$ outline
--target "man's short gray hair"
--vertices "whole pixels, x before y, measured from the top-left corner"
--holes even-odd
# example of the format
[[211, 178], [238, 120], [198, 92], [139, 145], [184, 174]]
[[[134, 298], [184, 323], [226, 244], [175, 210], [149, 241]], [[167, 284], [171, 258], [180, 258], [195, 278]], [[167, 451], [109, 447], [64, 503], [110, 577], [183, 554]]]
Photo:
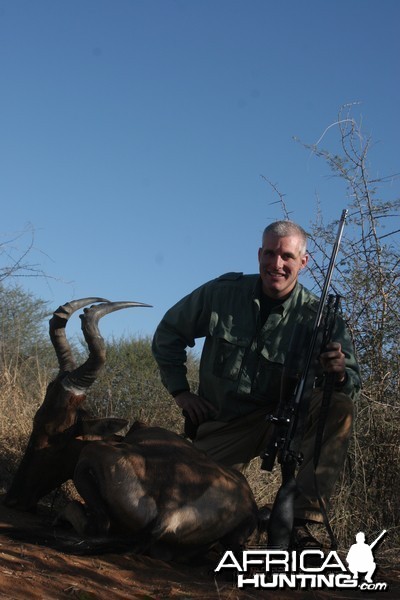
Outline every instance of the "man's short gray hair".
[[307, 251], [307, 241], [308, 237], [306, 231], [302, 227], [295, 223], [289, 220], [281, 220], [272, 223], [265, 228], [263, 232], [263, 239], [266, 234], [271, 233], [279, 237], [283, 237], [290, 236], [294, 235], [299, 237], [302, 242], [301, 251], [304, 255]]

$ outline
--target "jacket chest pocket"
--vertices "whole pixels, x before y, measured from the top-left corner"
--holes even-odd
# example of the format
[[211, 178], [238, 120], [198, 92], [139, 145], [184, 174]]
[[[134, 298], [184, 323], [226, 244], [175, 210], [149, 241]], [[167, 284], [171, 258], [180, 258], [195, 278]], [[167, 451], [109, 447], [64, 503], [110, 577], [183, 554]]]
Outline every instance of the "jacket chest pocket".
[[218, 337], [215, 341], [215, 349], [213, 365], [213, 374], [217, 377], [227, 379], [232, 381], [236, 381], [241, 373], [243, 362], [249, 346], [249, 340], [245, 339], [239, 339], [225, 334], [225, 337]]

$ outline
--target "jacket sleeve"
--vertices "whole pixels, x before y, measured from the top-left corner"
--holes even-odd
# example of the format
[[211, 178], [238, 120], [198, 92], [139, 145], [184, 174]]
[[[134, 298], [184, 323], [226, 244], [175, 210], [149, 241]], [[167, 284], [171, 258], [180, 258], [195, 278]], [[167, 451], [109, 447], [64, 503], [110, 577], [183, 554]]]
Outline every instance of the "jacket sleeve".
[[185, 297], [167, 311], [157, 328], [153, 337], [152, 348], [153, 355], [159, 367], [162, 382], [171, 394], [178, 391], [190, 389], [187, 377], [186, 361], [187, 357], [186, 348], [194, 347], [196, 338], [204, 337], [208, 334], [211, 315], [210, 303], [211, 283], [204, 285]]
[[354, 345], [349, 331], [344, 320], [340, 315], [337, 320], [332, 337], [332, 341], [340, 342], [342, 348], [342, 352], [345, 354], [346, 374], [346, 378], [344, 384], [339, 384], [338, 389], [349, 396], [354, 400], [356, 400], [359, 394], [361, 387], [361, 380], [359, 368], [355, 355]]

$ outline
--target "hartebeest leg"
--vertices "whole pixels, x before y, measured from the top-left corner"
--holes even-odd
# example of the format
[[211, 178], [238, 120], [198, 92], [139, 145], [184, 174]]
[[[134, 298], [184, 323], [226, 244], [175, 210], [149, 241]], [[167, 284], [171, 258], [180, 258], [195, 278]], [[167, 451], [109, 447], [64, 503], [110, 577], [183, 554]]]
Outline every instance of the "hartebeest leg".
[[84, 536], [87, 530], [87, 525], [88, 521], [84, 505], [80, 502], [74, 500], [68, 503], [58, 514], [56, 519], [54, 520], [53, 525], [56, 525], [63, 521], [69, 523], [73, 528], [79, 535]]
[[87, 521], [85, 533], [89, 535], [107, 535], [110, 528], [110, 517], [107, 506], [100, 494], [98, 485], [92, 469], [85, 461], [81, 461], [76, 468], [74, 475], [74, 483], [77, 490], [85, 502], [86, 508], [86, 513]]

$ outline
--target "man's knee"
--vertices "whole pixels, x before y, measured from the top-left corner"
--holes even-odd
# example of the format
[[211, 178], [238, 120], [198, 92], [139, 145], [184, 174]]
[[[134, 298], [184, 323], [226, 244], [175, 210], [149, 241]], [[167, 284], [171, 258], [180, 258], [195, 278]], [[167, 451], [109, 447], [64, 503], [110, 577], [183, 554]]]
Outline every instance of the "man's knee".
[[[345, 439], [350, 436], [352, 429], [354, 410], [354, 404], [351, 398], [342, 392], [334, 391], [331, 397], [328, 409], [326, 415], [326, 421], [324, 427], [327, 436], [334, 435], [338, 435]], [[313, 403], [311, 415], [313, 427], [317, 427], [321, 416], [322, 391], [318, 391], [313, 398]]]

